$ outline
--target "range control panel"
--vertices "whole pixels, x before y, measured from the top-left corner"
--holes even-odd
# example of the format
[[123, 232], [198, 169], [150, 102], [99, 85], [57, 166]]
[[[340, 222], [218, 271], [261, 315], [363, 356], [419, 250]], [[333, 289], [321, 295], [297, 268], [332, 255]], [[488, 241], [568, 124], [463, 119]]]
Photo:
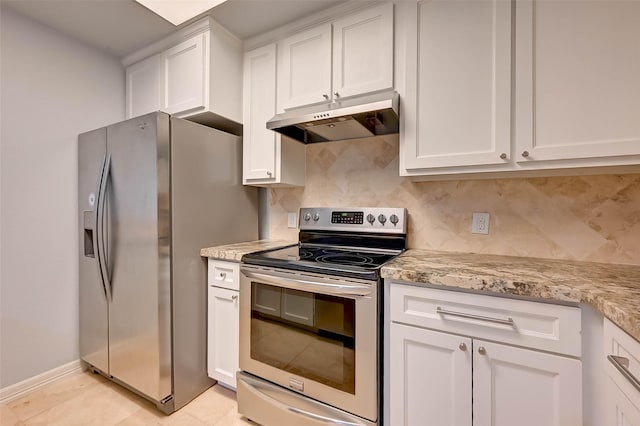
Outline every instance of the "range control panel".
[[333, 224], [339, 223], [344, 224], [363, 224], [364, 213], [362, 211], [350, 212], [332, 211], [331, 222]]
[[300, 230], [330, 230], [364, 232], [374, 232], [385, 233], [406, 234], [407, 213], [405, 208], [389, 208], [374, 207], [370, 208], [300, 208]]

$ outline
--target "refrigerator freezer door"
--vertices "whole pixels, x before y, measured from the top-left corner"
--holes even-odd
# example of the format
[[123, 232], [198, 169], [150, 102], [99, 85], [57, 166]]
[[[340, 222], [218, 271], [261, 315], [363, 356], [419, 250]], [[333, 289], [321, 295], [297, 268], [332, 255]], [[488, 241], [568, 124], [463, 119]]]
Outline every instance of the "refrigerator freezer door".
[[111, 279], [111, 302], [109, 310], [110, 375], [154, 400], [161, 401], [171, 394], [170, 272], [169, 151], [169, 116], [162, 113], [153, 113], [107, 127], [107, 151], [111, 156], [110, 178], [107, 187], [109, 230], [107, 262]]
[[106, 140], [107, 136], [106, 127], [79, 135], [78, 142], [78, 193], [79, 253], [79, 295], [80, 353], [81, 359], [106, 373], [109, 373], [108, 306], [105, 288], [101, 276], [98, 262], [99, 252], [96, 223], [100, 180], [103, 170], [106, 153]]

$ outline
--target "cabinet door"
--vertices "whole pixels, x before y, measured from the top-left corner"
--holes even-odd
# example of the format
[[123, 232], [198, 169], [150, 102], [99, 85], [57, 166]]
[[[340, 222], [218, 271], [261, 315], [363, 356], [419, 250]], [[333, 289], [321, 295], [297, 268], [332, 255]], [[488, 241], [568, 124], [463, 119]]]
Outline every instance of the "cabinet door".
[[426, 1], [418, 3], [417, 30], [417, 42], [415, 118], [404, 121], [408, 127], [403, 148], [404, 164], [407, 170], [444, 167], [487, 165], [508, 163], [510, 155], [511, 83], [511, 2], [499, 0], [480, 0], [476, 1]]
[[607, 421], [606, 425], [617, 426], [640, 426], [640, 408], [633, 404], [633, 403], [612, 380], [611, 378], [606, 378], [605, 407], [605, 413]]
[[162, 88], [160, 66], [160, 55], [158, 54], [127, 67], [126, 72], [126, 117], [129, 118], [135, 117], [159, 110], [161, 105], [161, 92]]
[[239, 369], [239, 292], [216, 287], [209, 287], [208, 296], [208, 376], [234, 388], [236, 387], [236, 373]]
[[463, 426], [472, 424], [472, 371], [471, 339], [398, 324], [390, 323], [390, 389], [390, 425], [450, 425]]
[[208, 88], [205, 78], [208, 74], [208, 56], [206, 52], [207, 46], [208, 32], [193, 37], [164, 52], [162, 56], [162, 67], [164, 87], [164, 92], [162, 100], [162, 110], [171, 114], [190, 112], [206, 107], [206, 95]]
[[474, 425], [481, 426], [529, 426], [552, 425], [577, 426], [582, 425], [582, 369], [580, 360], [478, 340], [473, 341], [473, 407]]
[[388, 3], [348, 16], [333, 23], [333, 89], [334, 97], [344, 97], [393, 88], [393, 3]]
[[272, 44], [249, 52], [245, 56], [244, 61], [243, 120], [244, 124], [243, 147], [243, 170], [244, 182], [249, 184], [256, 180], [267, 181], [276, 181], [276, 156], [277, 144], [276, 133], [266, 128], [266, 122], [275, 115], [276, 107], [276, 45]]
[[279, 82], [279, 104], [284, 109], [319, 103], [329, 100], [331, 96], [331, 24], [326, 24], [291, 36], [281, 42], [281, 59], [278, 66]]
[[572, 159], [640, 155], [640, 50], [637, 45], [640, 38], [640, 1], [518, 1], [516, 9], [516, 126], [517, 159], [521, 164], [538, 160]]

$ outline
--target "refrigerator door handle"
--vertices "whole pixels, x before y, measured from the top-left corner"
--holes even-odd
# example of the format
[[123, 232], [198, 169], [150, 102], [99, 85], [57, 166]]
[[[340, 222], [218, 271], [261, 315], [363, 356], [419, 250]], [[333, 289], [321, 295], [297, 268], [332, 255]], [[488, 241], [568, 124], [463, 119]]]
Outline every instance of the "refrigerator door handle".
[[111, 289], [110, 279], [107, 267], [107, 263], [105, 253], [105, 238], [104, 234], [105, 218], [105, 203], [106, 187], [110, 172], [111, 153], [106, 155], [106, 156], [98, 193], [98, 200], [96, 208], [97, 212], [96, 216], [97, 256], [100, 273], [108, 302], [113, 300]]
[[100, 173], [98, 177], [96, 193], [97, 194], [95, 208], [93, 216], [93, 229], [94, 233], [93, 244], [93, 251], [95, 255], [95, 262], [100, 280], [102, 284], [105, 297], [108, 297], [106, 288], [104, 282], [103, 275], [99, 258], [100, 246], [98, 232], [99, 234], [100, 222], [98, 217], [98, 213], [100, 210], [100, 193], [104, 176], [104, 168], [106, 161], [106, 155], [104, 155], [101, 162], [100, 169]]

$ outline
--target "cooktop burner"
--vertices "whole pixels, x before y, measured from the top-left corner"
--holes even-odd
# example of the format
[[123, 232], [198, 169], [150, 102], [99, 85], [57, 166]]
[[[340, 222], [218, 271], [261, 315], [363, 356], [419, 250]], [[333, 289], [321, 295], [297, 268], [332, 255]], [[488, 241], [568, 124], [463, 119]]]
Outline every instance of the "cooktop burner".
[[301, 244], [293, 246], [250, 254], [244, 256], [243, 262], [250, 264], [319, 272], [365, 278], [377, 278], [379, 268], [386, 262], [399, 254], [402, 250], [386, 251], [378, 251], [363, 249], [345, 249], [333, 247], [320, 247]]

